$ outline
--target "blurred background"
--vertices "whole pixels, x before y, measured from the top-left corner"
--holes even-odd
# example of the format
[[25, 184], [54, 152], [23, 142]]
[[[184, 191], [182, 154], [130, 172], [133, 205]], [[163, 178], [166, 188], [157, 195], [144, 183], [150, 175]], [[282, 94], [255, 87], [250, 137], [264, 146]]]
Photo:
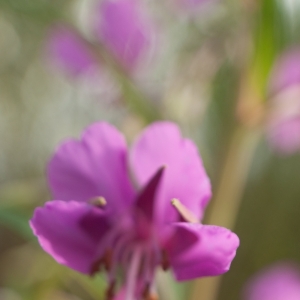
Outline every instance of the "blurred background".
[[45, 176], [46, 165], [57, 144], [67, 137], [77, 137], [88, 124], [98, 120], [107, 120], [122, 130], [130, 144], [143, 127], [155, 120], [165, 119], [177, 122], [185, 134], [197, 143], [212, 184], [214, 196], [207, 209], [204, 223], [220, 225], [230, 228], [240, 236], [241, 244], [230, 271], [221, 278], [202, 279], [184, 284], [175, 283], [170, 274], [158, 274], [157, 284], [161, 299], [222, 300], [269, 300], [266, 296], [249, 298], [245, 288], [260, 270], [280, 261], [288, 261], [298, 270], [296, 264], [300, 262], [300, 17], [300, 2], [295, 0], [66, 0], [0, 0], [0, 300], [89, 300], [104, 299], [105, 278], [101, 276], [89, 278], [58, 264], [40, 248], [28, 225], [34, 209], [51, 198]]

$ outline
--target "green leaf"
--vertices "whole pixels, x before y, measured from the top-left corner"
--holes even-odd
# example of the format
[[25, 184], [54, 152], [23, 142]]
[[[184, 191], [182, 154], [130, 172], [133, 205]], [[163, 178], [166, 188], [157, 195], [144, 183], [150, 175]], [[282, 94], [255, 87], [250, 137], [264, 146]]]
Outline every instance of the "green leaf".
[[257, 86], [259, 91], [265, 96], [269, 74], [275, 59], [279, 52], [284, 48], [285, 48], [289, 41], [289, 37], [287, 23], [283, 21], [285, 20], [282, 9], [278, 5], [277, 1], [273, 0], [263, 0], [257, 18], [257, 27], [254, 36], [255, 46], [255, 50], [253, 62], [252, 74], [254, 78], [254, 82]]

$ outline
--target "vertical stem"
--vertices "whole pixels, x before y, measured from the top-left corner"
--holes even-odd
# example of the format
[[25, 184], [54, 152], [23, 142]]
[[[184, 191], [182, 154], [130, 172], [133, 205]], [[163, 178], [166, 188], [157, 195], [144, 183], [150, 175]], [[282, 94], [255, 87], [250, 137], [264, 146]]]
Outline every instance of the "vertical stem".
[[[232, 229], [234, 226], [236, 217], [243, 194], [251, 164], [260, 136], [260, 129], [251, 129], [243, 127], [237, 127], [234, 131], [231, 140], [229, 148], [221, 174], [218, 188], [215, 195], [211, 212], [207, 219], [207, 223], [226, 227]], [[222, 278], [220, 277], [213, 277], [196, 280], [190, 299], [195, 300], [203, 299], [206, 300], [214, 300], [217, 298], [219, 286]]]
[[100, 69], [104, 62], [120, 85], [123, 95], [129, 107], [139, 115], [143, 117], [146, 122], [149, 123], [162, 118], [161, 112], [157, 108], [154, 104], [139, 88], [135, 83], [128, 72], [106, 48], [104, 44], [98, 41], [96, 42], [92, 42], [85, 38], [81, 32], [74, 26], [67, 21], [69, 27], [78, 34], [78, 35], [89, 49], [93, 53], [99, 64]]
[[228, 151], [221, 174], [218, 188], [215, 194], [215, 198], [212, 204], [212, 209], [207, 219], [207, 223], [226, 227], [232, 230], [235, 224], [235, 220], [240, 204], [243, 193], [251, 166], [252, 160], [254, 157], [255, 151], [259, 141], [261, 133], [259, 129], [250, 129], [243, 127], [237, 127], [233, 133]]

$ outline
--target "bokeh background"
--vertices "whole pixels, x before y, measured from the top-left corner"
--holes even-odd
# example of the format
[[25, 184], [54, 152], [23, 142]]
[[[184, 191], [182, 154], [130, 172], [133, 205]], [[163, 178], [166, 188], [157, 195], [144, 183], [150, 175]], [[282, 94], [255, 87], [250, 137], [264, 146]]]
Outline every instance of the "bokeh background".
[[[151, 0], [128, 1], [134, 8], [119, 12], [121, 17], [115, 18], [104, 12], [107, 0], [0, 0], [0, 300], [89, 300], [104, 299], [105, 278], [100, 275], [93, 278], [88, 278], [59, 265], [40, 248], [27, 223], [35, 208], [51, 198], [45, 176], [47, 162], [57, 145], [66, 137], [77, 137], [88, 124], [98, 120], [110, 121], [123, 131], [129, 143], [149, 122], [165, 119], [177, 122], [185, 134], [196, 142], [212, 182], [214, 196], [207, 209], [204, 223], [221, 225], [232, 229], [240, 236], [241, 244], [230, 271], [221, 278], [203, 279], [185, 284], [176, 283], [170, 274], [158, 274], [157, 284], [161, 299], [222, 300], [246, 299], [243, 293], [244, 285], [261, 269], [278, 261], [300, 262], [300, 138], [300, 30], [300, 2], [296, 0]], [[131, 32], [138, 32], [137, 36], [130, 36]]]

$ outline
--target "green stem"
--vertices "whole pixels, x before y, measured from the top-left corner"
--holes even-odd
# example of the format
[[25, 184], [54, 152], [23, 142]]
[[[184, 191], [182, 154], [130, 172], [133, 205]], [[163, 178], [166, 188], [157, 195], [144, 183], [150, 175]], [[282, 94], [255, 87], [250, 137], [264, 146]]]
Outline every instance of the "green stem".
[[98, 61], [98, 62], [101, 67], [104, 63], [109, 69], [112, 73], [115, 78], [119, 83], [121, 87], [124, 99], [127, 103], [130, 109], [131, 109], [143, 117], [146, 123], [150, 123], [158, 119], [162, 118], [159, 110], [154, 105], [152, 100], [147, 97], [138, 87], [134, 81], [131, 76], [123, 66], [119, 64], [117, 60], [110, 52], [105, 46], [105, 45], [98, 41], [96, 42], [90, 41], [84, 37], [82, 33], [73, 25], [67, 21], [69, 27], [80, 36], [82, 40], [93, 54]]
[[[207, 218], [207, 223], [222, 226], [231, 229], [234, 227], [237, 215], [250, 169], [254, 154], [261, 136], [261, 131], [258, 129], [252, 129], [241, 127], [237, 127], [234, 131], [232, 135], [228, 152], [221, 172], [219, 184], [214, 198], [212, 204], [212, 208]], [[203, 299], [208, 300], [213, 300], [217, 299], [219, 286], [222, 278], [221, 277], [213, 277], [196, 280], [190, 299], [193, 300]]]

